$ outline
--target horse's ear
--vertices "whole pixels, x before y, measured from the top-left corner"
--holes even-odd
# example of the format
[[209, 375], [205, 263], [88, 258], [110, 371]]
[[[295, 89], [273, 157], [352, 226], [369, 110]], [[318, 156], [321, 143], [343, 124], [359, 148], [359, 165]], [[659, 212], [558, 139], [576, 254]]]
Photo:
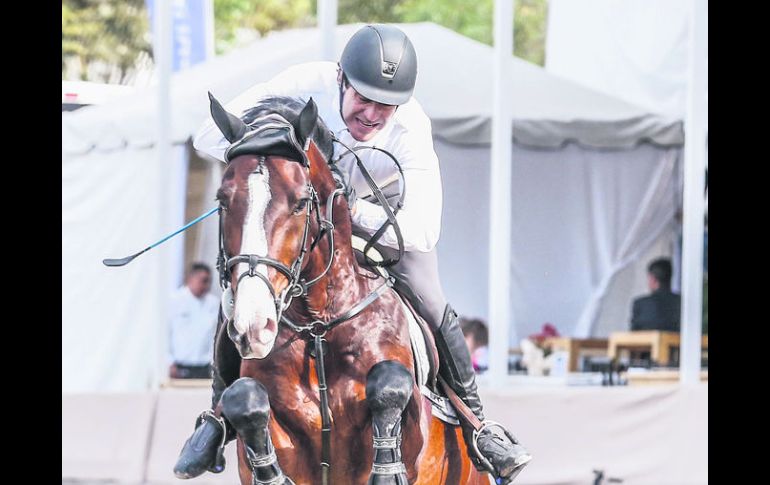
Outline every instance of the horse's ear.
[[210, 100], [210, 108], [212, 119], [228, 141], [232, 143], [242, 138], [244, 134], [248, 131], [247, 125], [238, 117], [227, 112], [209, 91], [208, 95]]
[[310, 172], [310, 176], [313, 183], [317, 188], [326, 187], [329, 193], [334, 189], [334, 180], [331, 174], [328, 163], [324, 155], [316, 144], [314, 139], [308, 143], [308, 148], [307, 153], [310, 164], [309, 168]]
[[307, 139], [312, 135], [316, 125], [318, 114], [317, 105], [311, 97], [297, 118], [292, 123], [295, 129], [295, 132], [301, 145], [305, 148]]

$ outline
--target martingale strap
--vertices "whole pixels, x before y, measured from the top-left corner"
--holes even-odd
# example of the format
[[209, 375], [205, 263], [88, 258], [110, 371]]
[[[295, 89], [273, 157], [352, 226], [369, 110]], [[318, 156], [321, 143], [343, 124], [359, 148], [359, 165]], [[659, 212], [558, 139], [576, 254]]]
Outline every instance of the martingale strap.
[[314, 338], [316, 357], [315, 361], [317, 378], [319, 387], [319, 403], [322, 421], [321, 436], [322, 445], [321, 454], [321, 463], [322, 485], [328, 485], [331, 459], [331, 423], [330, 412], [328, 404], [328, 389], [326, 381], [324, 362], [323, 339], [323, 335], [317, 333]]

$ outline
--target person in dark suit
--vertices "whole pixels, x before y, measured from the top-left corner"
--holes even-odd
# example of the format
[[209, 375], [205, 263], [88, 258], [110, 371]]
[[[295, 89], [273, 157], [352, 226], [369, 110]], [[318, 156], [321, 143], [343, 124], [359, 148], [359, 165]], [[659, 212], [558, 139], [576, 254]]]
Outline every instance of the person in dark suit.
[[651, 293], [647, 296], [636, 298], [633, 302], [631, 324], [631, 330], [652, 330], [680, 332], [680, 319], [681, 295], [671, 292], [672, 265], [670, 259], [660, 258], [650, 263], [648, 267], [648, 283]]

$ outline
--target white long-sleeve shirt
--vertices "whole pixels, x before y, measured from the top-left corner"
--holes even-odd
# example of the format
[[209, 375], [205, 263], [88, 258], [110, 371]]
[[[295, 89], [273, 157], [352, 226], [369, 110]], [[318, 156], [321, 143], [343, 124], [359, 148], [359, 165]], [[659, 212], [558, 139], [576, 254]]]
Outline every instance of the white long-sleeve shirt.
[[[434, 248], [440, 235], [442, 204], [442, 189], [438, 158], [434, 150], [430, 120], [414, 97], [398, 108], [383, 129], [367, 142], [356, 141], [350, 134], [340, 114], [339, 88], [337, 82], [337, 65], [332, 62], [311, 62], [290, 67], [269, 81], [254, 86], [225, 105], [227, 111], [240, 116], [264, 97], [274, 95], [292, 96], [307, 101], [311, 96], [318, 107], [319, 115], [340, 140], [352, 148], [359, 146], [375, 146], [391, 152], [403, 167], [406, 192], [403, 207], [396, 216], [404, 241], [404, 250], [427, 252]], [[361, 199], [372, 193], [356, 165], [354, 157], [346, 156], [337, 164], [347, 175], [357, 194], [356, 210], [352, 218], [353, 224], [371, 235], [388, 219], [380, 205]], [[380, 188], [398, 179], [398, 170], [388, 156], [375, 150], [360, 150], [358, 154]], [[223, 161], [226, 148], [230, 145], [210, 117], [196, 135], [193, 142], [196, 149]], [[392, 248], [399, 248], [391, 226], [382, 236], [379, 243]], [[346, 150], [335, 143], [335, 157]]]
[[219, 300], [209, 292], [202, 298], [195, 297], [187, 286], [182, 286], [176, 291], [171, 300], [170, 307], [168, 364], [177, 363], [196, 366], [209, 364], [212, 359], [213, 345], [219, 308]]

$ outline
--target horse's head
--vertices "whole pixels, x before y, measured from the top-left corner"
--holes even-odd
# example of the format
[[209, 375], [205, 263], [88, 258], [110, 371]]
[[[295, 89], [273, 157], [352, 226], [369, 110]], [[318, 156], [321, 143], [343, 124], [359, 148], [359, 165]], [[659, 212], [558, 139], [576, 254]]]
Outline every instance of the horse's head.
[[226, 112], [215, 99], [211, 97], [212, 117], [231, 144], [226, 153], [228, 163], [217, 197], [221, 206], [221, 242], [224, 253], [227, 280], [231, 286], [234, 304], [228, 321], [228, 333], [243, 358], [264, 358], [270, 353], [276, 340], [281, 313], [293, 298], [305, 293], [303, 272], [312, 258], [309, 254], [322, 235], [322, 216], [320, 212], [335, 189], [335, 183], [326, 165], [332, 151], [330, 134], [318, 117], [315, 103], [311, 99], [306, 105], [292, 98], [271, 98], [245, 114], [243, 120]]

